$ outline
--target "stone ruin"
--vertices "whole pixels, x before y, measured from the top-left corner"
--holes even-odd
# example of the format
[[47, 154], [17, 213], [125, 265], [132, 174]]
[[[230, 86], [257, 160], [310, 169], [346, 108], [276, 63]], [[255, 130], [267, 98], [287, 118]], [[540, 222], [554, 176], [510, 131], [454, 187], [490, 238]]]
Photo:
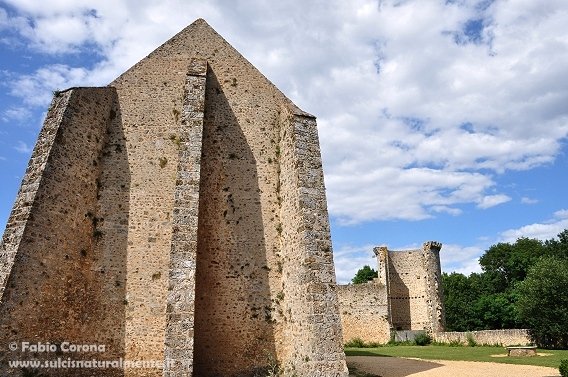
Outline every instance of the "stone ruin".
[[[5, 376], [35, 373], [31, 368], [10, 368], [7, 361], [36, 359], [42, 361], [103, 360], [108, 367], [66, 369], [61, 366], [36, 371], [46, 376], [250, 376], [275, 371], [277, 362], [285, 376], [347, 376], [321, 160], [315, 117], [299, 109], [204, 21], [197, 20], [105, 87], [73, 88], [56, 93], [37, 141], [0, 245], [0, 375]], [[155, 366], [143, 368], [125, 361], [144, 361]], [[69, 352], [69, 345], [81, 348], [81, 352]]]
[[[388, 250], [386, 246], [373, 248], [378, 264], [378, 278], [363, 284], [347, 285], [338, 285], [338, 291], [343, 332], [346, 341], [358, 338], [366, 342], [387, 343], [395, 333], [408, 334], [411, 339], [416, 331], [425, 331], [432, 335], [444, 332], [446, 328], [440, 259], [441, 242], [424, 242], [422, 249], [399, 251]], [[397, 340], [406, 340], [405, 337]]]

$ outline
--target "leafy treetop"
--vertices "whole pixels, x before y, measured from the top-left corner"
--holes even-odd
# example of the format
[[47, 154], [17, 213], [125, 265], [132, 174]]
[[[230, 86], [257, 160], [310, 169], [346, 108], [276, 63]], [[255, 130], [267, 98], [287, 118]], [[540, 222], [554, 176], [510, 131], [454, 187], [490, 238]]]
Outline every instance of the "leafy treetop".
[[366, 265], [361, 269], [359, 270], [358, 271], [352, 281], [353, 284], [359, 284], [366, 283], [366, 282], [378, 277], [378, 272], [373, 269], [370, 266]]

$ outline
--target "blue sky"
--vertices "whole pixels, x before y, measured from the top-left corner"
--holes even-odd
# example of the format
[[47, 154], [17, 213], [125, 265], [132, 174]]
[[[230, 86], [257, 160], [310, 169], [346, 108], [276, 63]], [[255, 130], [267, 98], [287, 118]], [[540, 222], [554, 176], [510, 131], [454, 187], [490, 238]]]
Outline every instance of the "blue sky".
[[346, 283], [364, 263], [376, 267], [371, 247], [385, 245], [394, 250], [420, 247], [427, 240], [442, 241], [442, 270], [468, 273], [480, 270], [477, 259], [488, 247], [498, 242], [513, 242], [520, 237], [551, 239], [568, 226], [568, 202], [566, 191], [568, 176], [568, 3], [563, 0], [468, 1], [356, 0], [223, 1], [75, 0], [0, 0], [0, 225], [6, 222], [54, 90], [77, 86], [105, 85], [198, 17], [203, 18], [300, 107], [318, 117], [338, 282]]

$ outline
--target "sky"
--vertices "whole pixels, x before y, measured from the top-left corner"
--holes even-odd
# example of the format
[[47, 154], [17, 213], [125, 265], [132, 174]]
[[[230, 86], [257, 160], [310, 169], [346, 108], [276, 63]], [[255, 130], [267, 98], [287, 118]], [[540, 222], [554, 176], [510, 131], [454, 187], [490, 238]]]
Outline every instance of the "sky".
[[317, 116], [338, 283], [347, 283], [364, 264], [376, 268], [372, 247], [387, 246], [392, 250], [416, 249], [428, 240], [442, 242], [442, 271], [468, 274], [481, 271], [477, 260], [492, 244], [515, 241], [521, 237], [549, 240], [568, 227], [568, 3], [564, 0], [299, 0], [160, 0], [0, 0], [0, 229], [6, 223], [54, 91], [76, 86], [104, 86], [196, 19], [203, 18], [300, 108]]

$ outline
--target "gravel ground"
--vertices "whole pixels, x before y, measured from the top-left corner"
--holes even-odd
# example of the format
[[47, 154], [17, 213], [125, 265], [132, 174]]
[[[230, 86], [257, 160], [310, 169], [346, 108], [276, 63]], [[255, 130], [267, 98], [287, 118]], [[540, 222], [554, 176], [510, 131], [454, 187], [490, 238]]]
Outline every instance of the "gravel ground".
[[496, 363], [477, 362], [465, 361], [430, 361], [415, 359], [388, 357], [358, 356], [348, 356], [347, 361], [348, 365], [353, 366], [360, 372], [365, 372], [370, 373], [384, 377], [404, 377], [408, 376], [417, 377], [556, 377], [560, 376], [558, 369], [554, 368]]

